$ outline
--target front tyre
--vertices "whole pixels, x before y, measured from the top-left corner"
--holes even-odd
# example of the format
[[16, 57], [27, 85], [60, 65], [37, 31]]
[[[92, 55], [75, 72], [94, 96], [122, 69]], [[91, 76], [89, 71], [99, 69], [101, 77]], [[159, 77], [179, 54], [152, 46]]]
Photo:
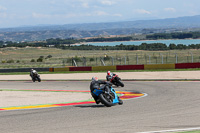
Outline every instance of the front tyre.
[[38, 78], [38, 82], [41, 82], [41, 78], [39, 76]]
[[35, 82], [35, 78], [32, 78], [32, 81]]
[[117, 104], [122, 105], [123, 103], [123, 102], [118, 96], [119, 103]]
[[100, 100], [102, 104], [103, 104], [108, 107], [111, 107], [113, 104], [112, 100], [107, 97], [106, 94], [100, 94], [99, 97]]

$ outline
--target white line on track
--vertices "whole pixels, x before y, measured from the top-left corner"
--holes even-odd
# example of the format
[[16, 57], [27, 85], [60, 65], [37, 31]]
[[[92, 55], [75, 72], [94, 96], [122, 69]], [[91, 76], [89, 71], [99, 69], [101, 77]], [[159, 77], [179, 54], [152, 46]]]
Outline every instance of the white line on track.
[[137, 132], [140, 133], [161, 133], [174, 132], [187, 131], [189, 131], [200, 130], [200, 127], [195, 127], [197, 128], [191, 128], [179, 129], [167, 130], [155, 131], [141, 132]]
[[145, 95], [137, 97], [136, 98], [124, 99], [125, 100], [129, 100], [142, 98], [148, 96], [148, 94], [144, 93], [140, 93]]

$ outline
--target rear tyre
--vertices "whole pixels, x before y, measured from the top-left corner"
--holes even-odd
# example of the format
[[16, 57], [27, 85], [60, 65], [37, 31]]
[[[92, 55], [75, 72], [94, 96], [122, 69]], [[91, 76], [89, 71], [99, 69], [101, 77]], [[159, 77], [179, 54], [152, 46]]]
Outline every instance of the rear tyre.
[[99, 97], [100, 100], [102, 104], [103, 104], [108, 107], [114, 106], [113, 105], [113, 104], [112, 100], [107, 97], [106, 94], [100, 94]]
[[124, 87], [124, 83], [121, 82], [121, 80], [119, 80], [118, 83], [119, 86]]

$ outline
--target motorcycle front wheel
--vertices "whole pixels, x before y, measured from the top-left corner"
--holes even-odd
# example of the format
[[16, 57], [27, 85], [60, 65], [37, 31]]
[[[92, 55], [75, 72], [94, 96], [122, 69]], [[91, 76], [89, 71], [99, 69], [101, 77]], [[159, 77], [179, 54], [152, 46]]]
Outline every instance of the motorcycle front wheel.
[[114, 106], [113, 105], [113, 103], [111, 99], [107, 98], [108, 97], [104, 94], [100, 94], [99, 97], [100, 100], [102, 104], [103, 104], [108, 107]]
[[36, 79], [32, 78], [32, 81], [35, 82], [35, 80]]
[[38, 78], [38, 82], [41, 82], [41, 80], [39, 76]]

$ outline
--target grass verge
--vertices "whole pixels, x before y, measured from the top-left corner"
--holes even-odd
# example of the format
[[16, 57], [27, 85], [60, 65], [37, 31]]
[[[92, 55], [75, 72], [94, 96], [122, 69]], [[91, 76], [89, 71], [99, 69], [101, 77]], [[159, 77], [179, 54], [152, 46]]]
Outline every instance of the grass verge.
[[196, 131], [192, 131], [180, 132], [173, 132], [176, 133], [200, 133], [200, 130]]

